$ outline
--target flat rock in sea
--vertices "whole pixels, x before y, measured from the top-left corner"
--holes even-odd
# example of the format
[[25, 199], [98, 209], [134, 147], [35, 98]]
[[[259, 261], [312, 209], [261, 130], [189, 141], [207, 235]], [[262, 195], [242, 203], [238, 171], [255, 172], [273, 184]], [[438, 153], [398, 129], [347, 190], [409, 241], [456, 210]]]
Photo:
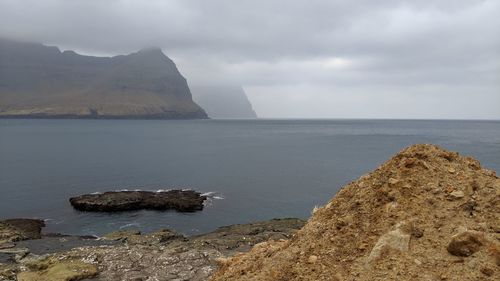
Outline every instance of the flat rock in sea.
[[203, 202], [207, 198], [200, 193], [192, 190], [171, 190], [169, 191], [156, 192], [150, 191], [120, 191], [108, 192], [97, 194], [87, 194], [70, 198], [71, 205], [76, 209], [81, 211], [104, 212], [108, 212], [127, 211], [143, 209], [158, 210], [167, 210], [172, 209], [181, 212], [191, 212], [198, 211], [203, 209]]

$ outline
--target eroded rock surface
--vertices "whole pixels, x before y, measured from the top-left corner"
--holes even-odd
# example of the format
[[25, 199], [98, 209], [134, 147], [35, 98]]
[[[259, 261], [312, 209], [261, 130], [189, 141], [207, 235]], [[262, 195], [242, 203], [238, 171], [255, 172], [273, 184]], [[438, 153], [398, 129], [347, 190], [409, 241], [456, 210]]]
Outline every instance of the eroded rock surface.
[[44, 220], [34, 219], [7, 219], [0, 221], [0, 244], [11, 242], [24, 240], [29, 239], [39, 239], [41, 236], [41, 230], [45, 225]]
[[172, 209], [182, 212], [191, 212], [198, 211], [203, 209], [203, 203], [206, 199], [206, 196], [203, 196], [198, 192], [191, 190], [172, 190], [168, 191], [157, 192], [147, 191], [118, 191], [93, 194], [87, 194], [70, 198], [70, 203], [75, 209], [83, 211], [102, 212], [111, 212], [137, 210], [141, 209], [162, 210]]
[[141, 235], [138, 231], [122, 231], [106, 235], [107, 239], [98, 241], [122, 241], [114, 245], [88, 246], [75, 248], [68, 251], [64, 251], [53, 254], [29, 254], [20, 259], [15, 263], [0, 265], [0, 280], [49, 280], [53, 281], [78, 280], [85, 278], [85, 280], [127, 281], [152, 280], [188, 280], [192, 281], [207, 280], [216, 269], [220, 261], [226, 259], [230, 256], [249, 249], [255, 244], [272, 239], [289, 239], [305, 222], [298, 219], [277, 219], [268, 221], [222, 227], [210, 233], [193, 237], [185, 237], [169, 230], [162, 230]]

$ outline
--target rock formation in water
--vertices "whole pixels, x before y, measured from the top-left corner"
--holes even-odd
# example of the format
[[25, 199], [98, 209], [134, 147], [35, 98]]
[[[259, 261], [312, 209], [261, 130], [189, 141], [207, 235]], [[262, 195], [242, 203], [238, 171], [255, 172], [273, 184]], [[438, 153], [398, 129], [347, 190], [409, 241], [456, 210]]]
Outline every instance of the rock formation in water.
[[202, 196], [201, 193], [191, 190], [171, 190], [169, 191], [160, 191], [156, 192], [150, 191], [122, 191], [88, 194], [78, 196], [70, 198], [71, 205], [76, 209], [81, 211], [104, 212], [108, 212], [127, 211], [144, 209], [157, 210], [167, 210], [172, 209], [181, 212], [192, 212], [202, 210], [206, 196]]
[[193, 97], [193, 99], [205, 109], [210, 118], [241, 119], [245, 119], [258, 118], [246, 94], [241, 86], [221, 85], [206, 85], [196, 84], [191, 86]]
[[245, 280], [334, 280], [500, 280], [500, 180], [493, 171], [482, 169], [478, 161], [469, 157], [462, 157], [457, 153], [449, 152], [432, 145], [414, 145], [402, 151], [374, 171], [343, 187], [329, 203], [316, 210], [306, 225], [289, 240], [271, 241], [256, 245], [251, 251], [222, 262], [222, 268], [213, 276], [212, 281]]
[[145, 49], [135, 53], [111, 57], [96, 57], [79, 55], [72, 51], [61, 52], [57, 47], [50, 47], [39, 44], [16, 42], [0, 38], [0, 118], [121, 118], [174, 119], [207, 118], [206, 112], [193, 101], [186, 80], [179, 72], [173, 61], [163, 54], [160, 49]]

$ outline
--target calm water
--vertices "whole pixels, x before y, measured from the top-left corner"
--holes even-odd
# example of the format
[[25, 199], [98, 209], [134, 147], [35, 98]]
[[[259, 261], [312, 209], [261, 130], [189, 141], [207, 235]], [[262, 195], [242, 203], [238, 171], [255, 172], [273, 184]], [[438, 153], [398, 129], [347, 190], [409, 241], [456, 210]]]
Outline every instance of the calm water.
[[[163, 228], [171, 228], [189, 235], [209, 231], [219, 226], [280, 217], [308, 217], [313, 206], [325, 203], [346, 183], [373, 169], [402, 148], [413, 143], [435, 143], [477, 158], [487, 167], [500, 171], [500, 122], [450, 121], [291, 120], [224, 121], [220, 120], [186, 121], [114, 120], [0, 120], [0, 218], [17, 217], [35, 217], [49, 219], [46, 231], [79, 234], [101, 234], [121, 228], [133, 227], [147, 231]], [[204, 192], [214, 192], [215, 197], [202, 212], [187, 214], [172, 212], [141, 211], [116, 214], [81, 213], [71, 208], [67, 198], [80, 194], [100, 191], [124, 189], [158, 190], [177, 187], [191, 188]]]

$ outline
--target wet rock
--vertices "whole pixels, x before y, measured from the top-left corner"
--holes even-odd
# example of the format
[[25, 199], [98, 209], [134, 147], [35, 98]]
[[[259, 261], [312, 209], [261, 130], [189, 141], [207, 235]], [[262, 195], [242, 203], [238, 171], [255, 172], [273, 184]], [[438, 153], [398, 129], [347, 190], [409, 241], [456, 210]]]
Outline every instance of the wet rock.
[[450, 242], [447, 247], [447, 251], [451, 254], [456, 256], [465, 257], [471, 256], [471, 255], [480, 250], [481, 246], [483, 246], [484, 242], [484, 236], [481, 232], [473, 231], [465, 231], [453, 236]]
[[109, 233], [102, 237], [102, 239], [107, 240], [111, 240], [116, 241], [121, 240], [125, 240], [129, 237], [133, 235], [140, 235], [141, 233], [140, 231], [136, 230], [120, 230], [122, 231], [117, 231]]
[[172, 190], [162, 192], [140, 191], [127, 191], [107, 192], [100, 194], [88, 194], [70, 198], [70, 203], [75, 209], [83, 211], [106, 212], [126, 211], [143, 209], [162, 210], [172, 209], [182, 212], [192, 212], [202, 210], [206, 196], [203, 196], [198, 192], [191, 190]]
[[39, 239], [41, 236], [41, 230], [45, 225], [44, 220], [34, 219], [9, 219], [0, 221], [0, 244], [24, 240], [33, 239]]
[[121, 241], [116, 241], [100, 239], [96, 239], [96, 237], [88, 236], [78, 236], [58, 235], [50, 234], [48, 235], [42, 235], [41, 239], [32, 240], [28, 240], [17, 242], [16, 241], [17, 247], [21, 247], [28, 248], [32, 254], [41, 255], [51, 254], [59, 252], [67, 251], [73, 248], [80, 247], [93, 246], [116, 245], [121, 244]]
[[173, 241], [178, 239], [182, 240], [187, 239], [183, 235], [167, 229], [162, 230], [151, 233], [143, 235], [132, 235], [127, 237], [126, 241], [128, 245], [138, 244], [145, 245], [151, 245], [162, 244]]

